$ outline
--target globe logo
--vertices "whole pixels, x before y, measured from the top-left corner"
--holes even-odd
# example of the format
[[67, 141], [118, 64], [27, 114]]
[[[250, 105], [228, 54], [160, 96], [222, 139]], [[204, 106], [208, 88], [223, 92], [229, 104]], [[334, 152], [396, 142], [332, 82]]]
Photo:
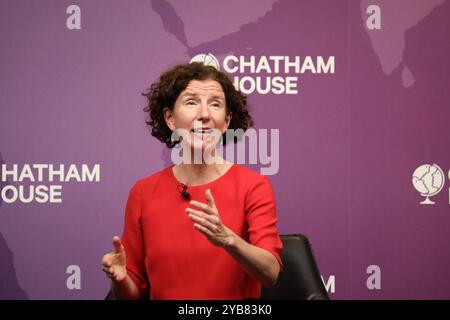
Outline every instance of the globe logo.
[[217, 69], [218, 70], [220, 70], [220, 65], [218, 60], [215, 56], [210, 53], [206, 54], [200, 54], [195, 56], [191, 59], [189, 63], [195, 62], [199, 62], [202, 63], [207, 66], [211, 66]]
[[444, 174], [442, 169], [438, 165], [434, 164], [426, 164], [420, 166], [414, 171], [412, 181], [414, 188], [426, 199], [419, 203], [422, 204], [434, 204], [435, 202], [431, 201], [429, 198], [439, 193], [442, 189], [444, 185]]

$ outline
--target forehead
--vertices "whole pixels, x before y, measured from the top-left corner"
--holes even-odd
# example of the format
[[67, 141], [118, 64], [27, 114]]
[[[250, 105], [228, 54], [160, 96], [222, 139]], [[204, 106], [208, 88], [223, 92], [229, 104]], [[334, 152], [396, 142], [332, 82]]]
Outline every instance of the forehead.
[[186, 88], [181, 94], [189, 94], [210, 95], [212, 94], [217, 95], [224, 96], [224, 93], [221, 84], [214, 80], [208, 79], [206, 80], [191, 80], [188, 84]]

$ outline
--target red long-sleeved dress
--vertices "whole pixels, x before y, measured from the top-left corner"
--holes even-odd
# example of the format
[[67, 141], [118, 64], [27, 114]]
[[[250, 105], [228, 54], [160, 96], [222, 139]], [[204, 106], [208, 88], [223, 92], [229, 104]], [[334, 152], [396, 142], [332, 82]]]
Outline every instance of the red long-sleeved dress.
[[190, 200], [185, 199], [179, 191], [180, 183], [173, 174], [172, 165], [146, 178], [137, 181], [130, 190], [126, 207], [124, 232], [122, 238], [126, 253], [128, 273], [143, 295], [150, 285], [150, 299], [238, 299], [259, 298], [260, 294], [261, 284], [246, 273], [236, 260], [222, 248], [213, 245], [202, 233], [195, 229], [185, 210], [186, 207], [196, 208], [188, 204], [191, 199], [206, 203], [204, 194], [206, 189], [211, 189], [222, 223], [248, 242], [272, 253], [282, 266], [280, 255], [282, 247], [276, 224], [277, 218], [274, 194], [269, 179], [239, 164], [233, 164], [221, 177], [209, 183], [197, 186], [189, 186], [187, 190], [190, 195]]

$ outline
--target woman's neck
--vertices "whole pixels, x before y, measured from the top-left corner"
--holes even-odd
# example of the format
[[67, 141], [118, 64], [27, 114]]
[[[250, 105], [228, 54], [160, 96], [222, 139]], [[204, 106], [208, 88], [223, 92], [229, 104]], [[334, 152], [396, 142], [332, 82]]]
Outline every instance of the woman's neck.
[[216, 161], [211, 164], [203, 163], [199, 164], [191, 163], [181, 163], [173, 167], [175, 175], [179, 181], [188, 185], [198, 185], [208, 183], [220, 177], [230, 168], [233, 163], [226, 160], [220, 157], [216, 157]]

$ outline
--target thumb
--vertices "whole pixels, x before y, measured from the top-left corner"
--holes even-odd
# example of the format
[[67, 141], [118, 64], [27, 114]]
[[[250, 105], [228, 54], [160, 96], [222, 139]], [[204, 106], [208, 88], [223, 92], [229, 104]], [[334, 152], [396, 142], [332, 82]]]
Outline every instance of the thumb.
[[117, 253], [121, 253], [124, 249], [119, 237], [118, 236], [114, 236], [113, 239], [113, 245], [115, 249], [116, 254]]

